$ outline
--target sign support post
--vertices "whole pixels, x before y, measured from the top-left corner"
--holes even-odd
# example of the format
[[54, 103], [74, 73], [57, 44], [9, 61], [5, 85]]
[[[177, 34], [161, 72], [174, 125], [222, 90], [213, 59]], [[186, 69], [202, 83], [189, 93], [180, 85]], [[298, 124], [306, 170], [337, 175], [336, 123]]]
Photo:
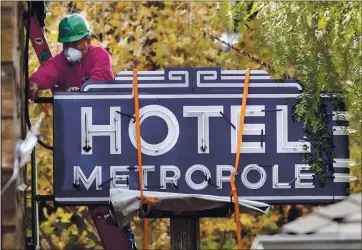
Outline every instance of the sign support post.
[[184, 249], [195, 250], [200, 250], [200, 235], [199, 222], [199, 218], [188, 218], [175, 217], [170, 219], [170, 224], [171, 246], [171, 250], [180, 250]]

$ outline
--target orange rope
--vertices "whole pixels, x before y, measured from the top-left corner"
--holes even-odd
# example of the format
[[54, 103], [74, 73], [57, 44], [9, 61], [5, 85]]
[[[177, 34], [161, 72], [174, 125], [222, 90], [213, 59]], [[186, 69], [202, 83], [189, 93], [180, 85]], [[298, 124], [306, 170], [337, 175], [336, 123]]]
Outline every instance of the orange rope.
[[[248, 95], [248, 91], [250, 75], [250, 69], [246, 69], [245, 79], [243, 92], [242, 103], [242, 107], [240, 115], [239, 128], [237, 142], [237, 149], [235, 163], [234, 172], [234, 176], [238, 171], [239, 161], [242, 142], [242, 136], [244, 125], [246, 109], [246, 104]], [[239, 207], [238, 196], [235, 183], [235, 177], [232, 175], [230, 175], [231, 189], [231, 193], [234, 199], [234, 206], [235, 210], [234, 213], [234, 217], [237, 229], [237, 233], [238, 249], [242, 249], [243, 247], [242, 242], [241, 231], [240, 212]]]
[[[133, 71], [133, 78], [134, 100], [135, 113], [136, 127], [136, 132], [137, 150], [138, 168], [139, 186], [141, 194], [141, 206], [145, 203], [154, 203], [158, 202], [158, 199], [154, 199], [146, 197], [143, 192], [143, 177], [142, 160], [141, 143], [140, 122], [139, 105], [138, 90], [138, 86], [137, 71], [135, 68]], [[149, 245], [148, 234], [148, 219], [144, 217], [144, 249], [148, 249]], [[148, 208], [149, 210], [149, 205]]]
[[149, 226], [148, 222], [148, 218], [144, 218], [144, 249], [148, 249], [149, 247], [149, 237], [148, 230]]

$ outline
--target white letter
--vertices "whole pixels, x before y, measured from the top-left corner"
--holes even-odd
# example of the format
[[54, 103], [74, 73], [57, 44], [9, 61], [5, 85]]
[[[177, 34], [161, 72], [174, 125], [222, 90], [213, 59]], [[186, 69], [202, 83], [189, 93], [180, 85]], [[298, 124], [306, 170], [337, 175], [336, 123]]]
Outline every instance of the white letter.
[[96, 166], [92, 172], [89, 178], [86, 178], [86, 177], [79, 166], [74, 166], [73, 170], [74, 172], [74, 183], [75, 183], [79, 184], [79, 180], [82, 180], [82, 182], [86, 189], [89, 190], [90, 187], [94, 181], [95, 179], [96, 181], [96, 190], [102, 190], [102, 187], [100, 187], [102, 179], [102, 167], [100, 166]]
[[[155, 166], [151, 165], [147, 166], [142, 166], [143, 176], [142, 174], [143, 178], [142, 177], [143, 181], [143, 189], [146, 190], [147, 190], [148, 182], [148, 171], [155, 171]], [[139, 169], [137, 165], [136, 167], [136, 171], [139, 171]]]
[[[231, 122], [236, 128], [231, 127], [231, 153], [236, 153], [237, 147], [238, 134], [240, 119], [241, 106], [231, 106]], [[265, 153], [265, 142], [258, 141], [260, 142], [242, 142], [241, 153]], [[261, 134], [265, 135], [265, 124], [244, 124], [243, 135], [259, 135], [261, 138]], [[245, 116], [256, 116], [265, 117], [265, 111], [264, 113], [265, 106], [263, 105], [247, 105], [246, 112]]]
[[308, 142], [302, 142], [296, 141], [292, 142], [288, 141], [288, 106], [286, 105], [277, 105], [277, 110], [281, 109], [281, 111], [277, 111], [276, 113], [277, 119], [276, 118], [277, 136], [277, 153], [305, 153], [310, 152], [310, 143]]
[[[178, 139], [179, 133], [179, 125], [177, 119], [173, 113], [168, 109], [162, 106], [158, 105], [149, 105], [144, 107], [139, 110], [140, 116], [140, 125], [147, 117], [155, 116], [159, 117], [165, 121], [168, 129], [166, 138], [161, 142], [157, 144], [150, 144], [146, 142], [141, 138], [142, 153], [152, 156], [158, 156], [166, 153], [172, 149], [176, 143]], [[136, 135], [135, 124], [132, 119], [129, 124], [129, 135], [131, 142], [135, 148], [137, 148], [136, 139]], [[151, 130], [156, 128], [150, 128]]]
[[313, 188], [316, 186], [312, 183], [301, 182], [301, 180], [309, 180], [313, 179], [313, 174], [311, 173], [301, 173], [302, 170], [309, 170], [310, 168], [310, 166], [309, 165], [301, 164], [295, 164], [295, 177], [297, 178], [295, 182], [295, 188]]
[[[160, 168], [160, 183], [161, 189], [166, 189], [166, 183], [169, 183], [177, 185], [177, 182], [181, 175], [179, 168], [175, 167], [177, 166], [161, 165]], [[174, 173], [173, 176], [167, 176], [167, 172], [172, 172]]]
[[217, 189], [222, 189], [222, 183], [225, 182], [230, 182], [230, 175], [226, 176], [223, 176], [223, 171], [229, 171], [230, 173], [234, 173], [234, 167], [229, 165], [217, 165], [216, 174], [216, 185], [218, 186]]
[[[252, 189], [257, 189], [263, 186], [266, 180], [266, 173], [264, 169], [255, 164], [252, 164], [245, 167], [241, 175], [241, 179], [243, 183], [247, 188]], [[252, 183], [248, 181], [247, 176], [250, 171], [253, 171], [251, 170], [255, 170], [259, 172], [260, 176], [260, 180], [256, 183]]]
[[[110, 136], [110, 154], [121, 154], [121, 123], [120, 114], [116, 113], [121, 111], [120, 107], [110, 107], [110, 121], [109, 125], [93, 125], [92, 118], [92, 107], [82, 107], [81, 110], [81, 153], [87, 155], [91, 155], [93, 151], [93, 136]], [[85, 148], [90, 147], [88, 152]]]
[[208, 186], [208, 182], [205, 180], [199, 184], [197, 184], [193, 182], [191, 177], [193, 173], [194, 172], [198, 170], [198, 171], [202, 171], [206, 176], [206, 180], [207, 179], [211, 178], [211, 175], [208, 169], [204, 166], [199, 164], [195, 164], [188, 169], [185, 174], [185, 178], [186, 182], [189, 186], [191, 188], [195, 190], [201, 190]]
[[[129, 189], [129, 186], [127, 182], [127, 179], [129, 179], [129, 175], [120, 175], [116, 173], [119, 172], [129, 172], [128, 166], [110, 166], [110, 178], [114, 178], [113, 179], [111, 183], [112, 187], [122, 188], [127, 189]], [[120, 181], [124, 181], [126, 183], [117, 183]]]
[[212, 117], [219, 117], [223, 116], [219, 113], [224, 111], [223, 110], [223, 106], [184, 106], [183, 111], [183, 116], [186, 117], [196, 117], [198, 118], [197, 122], [198, 126], [198, 153], [201, 154], [207, 154], [210, 152], [209, 139], [209, 118]]
[[279, 183], [278, 176], [278, 165], [274, 165], [273, 168], [273, 188], [276, 189], [287, 189], [291, 188], [291, 185], [288, 183]]

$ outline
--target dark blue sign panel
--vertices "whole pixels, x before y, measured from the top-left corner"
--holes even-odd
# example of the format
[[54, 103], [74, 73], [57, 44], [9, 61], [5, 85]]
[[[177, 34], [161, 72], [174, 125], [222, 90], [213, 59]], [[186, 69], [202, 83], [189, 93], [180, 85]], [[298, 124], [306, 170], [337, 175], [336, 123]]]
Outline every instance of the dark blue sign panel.
[[[164, 71], [142, 71], [138, 73], [144, 185], [144, 190], [178, 194], [182, 193], [221, 196], [229, 196], [230, 192], [229, 176], [233, 171], [236, 152], [238, 126], [239, 122], [245, 71], [237, 70], [224, 71], [219, 68], [169, 68]], [[134, 102], [132, 90], [132, 71], [118, 73], [115, 81], [90, 83], [82, 87], [81, 93], [55, 93], [54, 98], [54, 187], [56, 201], [65, 204], [99, 204], [108, 202], [110, 187], [139, 190], [134, 113]], [[334, 179], [327, 180], [324, 188], [319, 187], [309, 167], [301, 161], [301, 153], [310, 152], [310, 142], [304, 140], [302, 125], [291, 122], [291, 110], [301, 92], [301, 87], [296, 80], [272, 80], [266, 71], [254, 70], [251, 74], [239, 168], [240, 172], [235, 175], [238, 193], [241, 198], [265, 202], [270, 204], [307, 203], [325, 203], [345, 198], [350, 178], [348, 164], [348, 139], [342, 127], [338, 126], [334, 118], [329, 126], [335, 145]]]

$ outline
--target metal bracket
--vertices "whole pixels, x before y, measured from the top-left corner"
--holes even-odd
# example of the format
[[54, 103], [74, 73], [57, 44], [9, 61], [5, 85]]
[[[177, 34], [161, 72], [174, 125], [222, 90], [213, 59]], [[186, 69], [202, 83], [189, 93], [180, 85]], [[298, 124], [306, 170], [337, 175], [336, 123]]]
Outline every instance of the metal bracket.
[[158, 185], [154, 186], [148, 185], [144, 187], [147, 188], [161, 188], [161, 186], [156, 186]]
[[244, 169], [240, 171], [235, 174], [235, 176], [237, 176], [241, 174], [244, 170]]
[[292, 183], [293, 184], [297, 179], [297, 178], [296, 176], [293, 180], [288, 183], [288, 184], [290, 187]]
[[[133, 123], [137, 122], [136, 121], [135, 117], [131, 115], [118, 111], [115, 111], [118, 113], [131, 119], [133, 119]], [[143, 116], [144, 115], [140, 115], [140, 120]]]
[[[105, 185], [109, 183], [113, 180], [114, 180], [114, 177], [113, 177], [109, 179], [98, 186], [99, 188], [104, 186]], [[129, 186], [129, 178], [127, 175], [126, 182], [127, 186]], [[123, 178], [116, 178], [116, 180], [123, 180]]]
[[214, 186], [218, 188], [219, 186], [213, 183], [212, 184], [211, 177], [207, 178], [207, 176], [208, 175], [204, 174], [205, 179], [209, 185], [210, 185]]
[[261, 112], [273, 112], [282, 111], [282, 109], [265, 109], [261, 110]]
[[34, 98], [34, 103], [41, 104], [52, 104], [53, 102], [53, 97], [36, 97], [38, 98]]
[[149, 212], [149, 205], [147, 203], [143, 203], [141, 206], [141, 210], [143, 215], [147, 215]]
[[[272, 164], [270, 165], [258, 165], [259, 167], [263, 167], [263, 168], [267, 167], [271, 167], [275, 166]], [[235, 176], [237, 176], [241, 174], [244, 170], [244, 169], [240, 171], [235, 174]]]
[[113, 177], [109, 179], [98, 186], [99, 188], [111, 182], [114, 178]]
[[118, 111], [115, 111], [118, 113], [131, 119], [133, 119], [134, 124], [135, 122], [135, 117], [131, 115]]
[[174, 189], [179, 190], [179, 186], [177, 182], [173, 181], [175, 182], [172, 182], [172, 184], [174, 188]]
[[230, 126], [234, 128], [236, 131], [236, 128], [234, 124], [228, 119], [222, 111], [218, 112], [221, 114], [224, 119], [228, 122]]
[[47, 201], [55, 201], [54, 195], [35, 195], [34, 198], [34, 200], [38, 202]]
[[[333, 175], [327, 175], [329, 176], [324, 176], [323, 179], [326, 180], [334, 180], [336, 177]], [[312, 175], [313, 181], [313, 185], [317, 184], [316, 183], [316, 178], [315, 174]]]

